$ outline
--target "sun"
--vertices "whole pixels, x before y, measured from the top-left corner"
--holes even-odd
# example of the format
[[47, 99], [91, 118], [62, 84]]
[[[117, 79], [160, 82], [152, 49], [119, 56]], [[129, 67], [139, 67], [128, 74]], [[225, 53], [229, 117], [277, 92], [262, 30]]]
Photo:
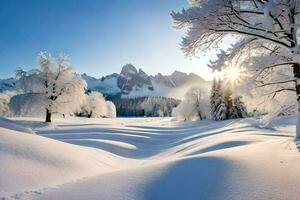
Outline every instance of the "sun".
[[224, 80], [227, 83], [232, 85], [237, 85], [241, 83], [247, 76], [246, 70], [244, 68], [240, 67], [232, 66], [230, 66], [225, 68], [221, 71], [217, 72], [214, 73], [216, 79]]
[[239, 79], [241, 73], [241, 69], [236, 67], [227, 67], [229, 68], [225, 69], [225, 78], [229, 79], [230, 80], [235, 81]]

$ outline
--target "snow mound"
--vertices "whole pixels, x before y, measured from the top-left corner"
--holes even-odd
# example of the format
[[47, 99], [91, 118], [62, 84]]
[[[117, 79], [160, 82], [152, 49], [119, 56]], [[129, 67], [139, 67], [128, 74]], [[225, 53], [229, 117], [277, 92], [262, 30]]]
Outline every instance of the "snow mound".
[[119, 163], [122, 159], [119, 157], [107, 152], [100, 150], [73, 145], [50, 139], [36, 135], [26, 133], [31, 132], [27, 129], [23, 128], [9, 120], [4, 119], [0, 119], [0, 158], [1, 162], [0, 171], [0, 197], [8, 197], [15, 194], [48, 187], [72, 181], [81, 178], [118, 169]]
[[[277, 125], [272, 129], [266, 129], [259, 127], [254, 119], [228, 120], [217, 122], [210, 120], [191, 122], [181, 122], [175, 121], [171, 118], [131, 118], [97, 119], [70, 118], [56, 120], [53, 127], [35, 127], [35, 131], [38, 135], [27, 134], [8, 129], [0, 128], [0, 194], [6, 197], [11, 197], [21, 199], [37, 199], [50, 200], [54, 199], [79, 200], [85, 199], [94, 200], [103, 199], [107, 200], [130, 199], [144, 200], [187, 199], [223, 200], [282, 199], [299, 199], [300, 174], [299, 170], [300, 160], [299, 153], [294, 141], [295, 127], [292, 123], [294, 118], [281, 118], [273, 123]], [[31, 124], [30, 119], [23, 118], [24, 124]]]

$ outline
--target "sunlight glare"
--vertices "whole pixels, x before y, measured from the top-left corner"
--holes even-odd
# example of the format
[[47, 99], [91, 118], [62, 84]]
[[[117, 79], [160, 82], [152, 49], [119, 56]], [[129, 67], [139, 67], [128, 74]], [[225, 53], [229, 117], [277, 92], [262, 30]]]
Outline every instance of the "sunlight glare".
[[232, 85], [236, 85], [241, 83], [247, 75], [245, 69], [241, 67], [238, 67], [231, 66], [224, 68], [222, 71], [218, 71], [214, 72], [214, 78], [217, 80], [223, 80], [226, 82], [231, 84]]
[[247, 76], [246, 71], [244, 68], [240, 67], [232, 66], [230, 66], [225, 69], [224, 70], [224, 77], [225, 81], [229, 83], [233, 86], [233, 85], [237, 85], [241, 83], [245, 78]]
[[224, 72], [225, 78], [229, 79], [230, 80], [234, 81], [238, 79], [239, 79], [239, 77], [241, 73], [241, 69], [237, 67], [229, 67], [227, 68], [226, 68]]

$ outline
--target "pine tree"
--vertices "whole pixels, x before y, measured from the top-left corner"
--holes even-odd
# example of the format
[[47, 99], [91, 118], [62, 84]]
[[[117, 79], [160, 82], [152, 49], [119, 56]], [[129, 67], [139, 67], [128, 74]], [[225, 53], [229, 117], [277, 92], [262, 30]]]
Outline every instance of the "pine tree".
[[225, 104], [227, 109], [226, 114], [226, 119], [230, 119], [235, 118], [233, 115], [233, 106], [232, 89], [231, 84], [228, 84], [224, 90], [225, 90], [224, 95]]
[[247, 111], [246, 107], [244, 103], [241, 99], [243, 97], [239, 96], [234, 98], [232, 96], [232, 85], [230, 84], [229, 83], [225, 90], [224, 95], [224, 97], [227, 109], [226, 116], [227, 119], [230, 119], [243, 118], [247, 117]]
[[214, 78], [211, 91], [210, 102], [210, 110], [211, 116], [214, 120], [215, 118], [216, 105], [216, 101], [218, 94], [216, 89], [217, 87], [217, 83], [215, 79]]
[[211, 115], [214, 120], [223, 120], [227, 119], [227, 110], [225, 98], [224, 98], [221, 85], [221, 81], [219, 79], [218, 81], [214, 80], [211, 92], [211, 97], [210, 101], [211, 107]]
[[232, 118], [244, 118], [248, 116], [247, 110], [245, 105], [243, 101], [241, 100], [242, 98], [243, 97], [239, 96], [233, 99], [232, 115]]
[[227, 109], [224, 99], [223, 100], [222, 96], [220, 96], [221, 98], [219, 100], [219, 104], [216, 110], [216, 113], [215, 120], [219, 121], [220, 120], [226, 120], [227, 118]]

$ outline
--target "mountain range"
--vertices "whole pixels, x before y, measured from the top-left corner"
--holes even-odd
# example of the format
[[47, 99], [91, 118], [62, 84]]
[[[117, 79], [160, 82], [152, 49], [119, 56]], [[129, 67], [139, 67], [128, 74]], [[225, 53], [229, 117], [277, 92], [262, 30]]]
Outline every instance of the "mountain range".
[[[177, 71], [175, 71], [170, 75], [163, 75], [160, 73], [154, 76], [153, 75], [149, 75], [141, 69], [137, 70], [132, 64], [127, 64], [123, 66], [120, 73], [115, 73], [105, 76], [101, 78], [96, 78], [88, 75], [84, 73], [81, 76], [87, 83], [89, 90], [93, 91], [97, 91], [101, 92], [105, 96], [136, 97], [147, 96], [159, 96], [170, 97], [178, 99], [182, 99], [186, 91], [190, 88], [195, 86], [200, 87], [206, 88], [210, 83], [194, 73], [189, 74]], [[13, 77], [8, 79], [0, 79], [0, 92], [7, 90], [11, 90], [15, 89], [15, 83], [16, 81]]]
[[121, 95], [123, 97], [130, 97], [153, 96], [162, 96], [176, 98], [181, 99], [185, 93], [188, 89], [188, 88], [197, 86], [206, 88], [210, 83], [194, 73], [187, 74], [179, 71], [175, 71], [170, 75], [163, 75], [159, 72], [156, 76], [149, 75], [141, 69], [137, 70], [132, 64], [126, 64], [122, 69], [120, 73], [115, 73], [98, 79], [90, 76], [86, 74], [82, 74], [82, 78], [87, 82], [89, 89], [95, 91], [99, 91], [107, 96]]

